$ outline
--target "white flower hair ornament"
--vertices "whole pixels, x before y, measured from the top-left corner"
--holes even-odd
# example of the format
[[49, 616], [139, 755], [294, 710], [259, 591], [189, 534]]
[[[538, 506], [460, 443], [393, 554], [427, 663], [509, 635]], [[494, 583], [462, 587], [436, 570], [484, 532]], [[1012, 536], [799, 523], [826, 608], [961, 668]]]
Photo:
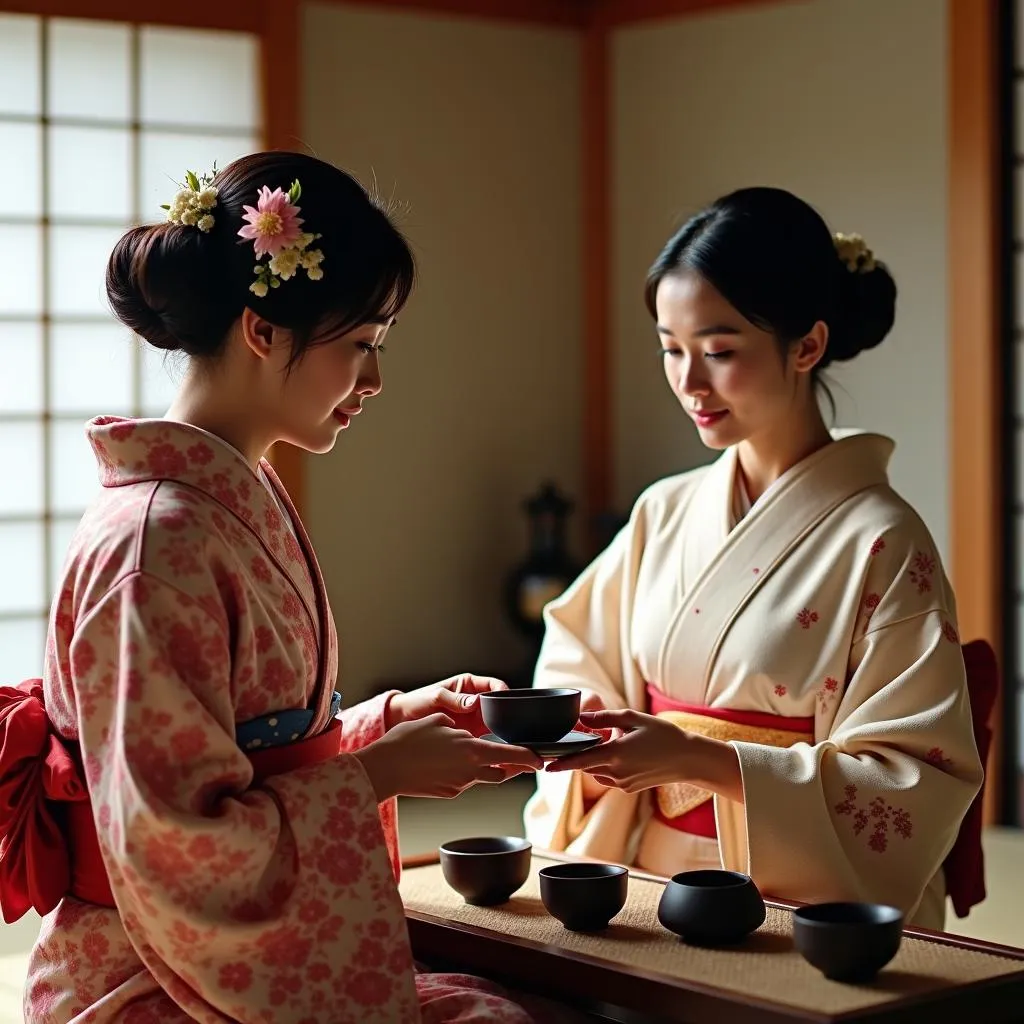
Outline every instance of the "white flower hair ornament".
[[197, 176], [193, 171], [186, 171], [186, 182], [181, 184], [171, 205], [164, 204], [160, 207], [167, 211], [167, 220], [180, 225], [196, 227], [205, 234], [214, 227], [215, 219], [211, 212], [217, 205], [218, 190], [212, 184], [216, 171], [215, 165], [210, 173]]
[[878, 264], [873, 252], [866, 244], [864, 238], [858, 234], [852, 234], [836, 233], [832, 238], [839, 258], [845, 265], [849, 272], [865, 274], [874, 271]]
[[254, 268], [255, 279], [248, 289], [260, 298], [265, 297], [271, 288], [276, 288], [303, 269], [310, 280], [319, 281], [324, 277], [320, 265], [325, 257], [320, 250], [308, 247], [322, 235], [300, 231], [304, 220], [298, 216], [302, 209], [296, 204], [301, 196], [301, 185], [296, 179], [287, 193], [279, 188], [272, 191], [264, 185], [259, 191], [256, 206], [244, 206], [243, 227], [237, 232], [240, 238], [253, 241], [257, 262]]

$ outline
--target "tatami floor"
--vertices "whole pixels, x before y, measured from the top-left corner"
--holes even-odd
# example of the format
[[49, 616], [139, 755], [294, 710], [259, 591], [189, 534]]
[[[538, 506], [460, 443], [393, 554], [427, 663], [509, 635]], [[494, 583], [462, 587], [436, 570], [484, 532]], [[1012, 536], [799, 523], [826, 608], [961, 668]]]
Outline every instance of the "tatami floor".
[[[465, 836], [487, 834], [520, 835], [522, 806], [530, 792], [529, 783], [512, 782], [500, 787], [479, 786], [453, 801], [409, 800], [403, 802], [400, 811], [401, 834], [403, 851], [408, 856], [429, 851], [445, 840]], [[985, 845], [989, 898], [964, 921], [956, 919], [946, 922], [950, 931], [1009, 945], [1024, 946], [1024, 879], [1020, 876], [1024, 861], [1024, 831], [993, 829], [986, 832]], [[27, 954], [38, 926], [38, 920], [27, 918], [12, 926], [0, 925], [0, 1024], [16, 1024], [22, 1020], [20, 1002]]]

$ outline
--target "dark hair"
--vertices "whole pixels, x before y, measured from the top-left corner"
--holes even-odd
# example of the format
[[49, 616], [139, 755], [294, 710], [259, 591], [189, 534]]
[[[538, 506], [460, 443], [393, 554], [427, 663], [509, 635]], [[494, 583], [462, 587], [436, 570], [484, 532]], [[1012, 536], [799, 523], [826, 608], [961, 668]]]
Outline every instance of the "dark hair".
[[[264, 152], [241, 157], [219, 172], [212, 183], [218, 190], [214, 227], [208, 232], [168, 221], [130, 229], [116, 244], [107, 265], [105, 289], [116, 318], [155, 347], [201, 357], [218, 355], [232, 326], [247, 306], [275, 325], [294, 331], [292, 362], [301, 357], [315, 333], [325, 329], [345, 331], [379, 319], [389, 320], [405, 305], [414, 284], [415, 266], [410, 247], [382, 207], [350, 174], [304, 153]], [[238, 237], [245, 205], [255, 206], [260, 187], [288, 191], [295, 179], [301, 183], [302, 230], [320, 235], [314, 246], [323, 253], [323, 279], [313, 282], [301, 271], [260, 299], [250, 291], [256, 262], [253, 243]]]
[[890, 331], [895, 318], [896, 284], [882, 263], [861, 260], [853, 270], [841, 259], [832, 235], [821, 216], [807, 203], [781, 188], [756, 187], [739, 190], [721, 198], [689, 220], [669, 241], [649, 271], [646, 283], [646, 305], [652, 316], [656, 316], [656, 292], [663, 277], [691, 269], [707, 281], [751, 323], [774, 334], [783, 347], [807, 334], [818, 320], [830, 328], [826, 351], [815, 371], [824, 370], [831, 362], [851, 359], [862, 351], [877, 346]]

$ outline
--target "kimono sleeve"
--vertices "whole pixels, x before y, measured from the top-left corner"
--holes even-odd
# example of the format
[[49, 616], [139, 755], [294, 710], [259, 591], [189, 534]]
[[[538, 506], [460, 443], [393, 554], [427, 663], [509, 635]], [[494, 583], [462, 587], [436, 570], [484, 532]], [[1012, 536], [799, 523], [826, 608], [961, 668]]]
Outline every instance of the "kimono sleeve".
[[621, 530], [609, 546], [560, 597], [548, 604], [544, 611], [545, 634], [536, 668], [534, 685], [541, 687], [577, 687], [596, 693], [610, 709], [627, 707], [623, 662], [626, 649], [631, 587], [630, 565], [637, 529], [632, 521]]
[[723, 841], [723, 857], [728, 865], [747, 869], [766, 893], [808, 902], [839, 899], [889, 903], [913, 915], [953, 845], [963, 819], [981, 785], [983, 773], [975, 742], [963, 659], [954, 622], [952, 599], [920, 601], [897, 578], [871, 621], [875, 624], [852, 644], [849, 680], [827, 737], [814, 745], [799, 744], [787, 749], [736, 741], [743, 780], [747, 850]]
[[235, 744], [231, 686], [231, 643], [215, 615], [163, 580], [135, 573], [115, 586], [80, 625], [71, 648], [81, 743], [102, 853], [123, 925], [136, 952], [167, 994], [194, 1019], [207, 1022], [303, 1021], [418, 1021], [419, 1009], [402, 907], [393, 879], [374, 792], [358, 760], [346, 755], [253, 785], [251, 764]]
[[[629, 636], [636, 577], [645, 535], [642, 498], [630, 519], [608, 547], [560, 597], [545, 607], [545, 635], [535, 672], [535, 687], [576, 687], [599, 695], [607, 709], [644, 708], [645, 692], [629, 653]], [[541, 773], [537, 774], [537, 790], [524, 809], [525, 836], [537, 846], [552, 850], [619, 861], [624, 858], [637, 822], [637, 808], [643, 798], [618, 790], [603, 791], [594, 801], [584, 800], [584, 776], [581, 772]]]
[[388, 691], [341, 711], [339, 715], [343, 726], [342, 748], [349, 752], [355, 752], [380, 739], [387, 732], [386, 719], [387, 710], [391, 699], [397, 691]]

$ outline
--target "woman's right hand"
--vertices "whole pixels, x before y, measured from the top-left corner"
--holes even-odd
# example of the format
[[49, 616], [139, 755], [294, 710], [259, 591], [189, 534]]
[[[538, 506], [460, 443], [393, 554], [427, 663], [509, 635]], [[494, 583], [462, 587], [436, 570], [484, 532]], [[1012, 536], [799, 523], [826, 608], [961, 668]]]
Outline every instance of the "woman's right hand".
[[537, 771], [543, 767], [542, 759], [527, 749], [476, 738], [464, 730], [455, 728], [453, 718], [438, 712], [420, 719], [395, 725], [384, 736], [354, 754], [362, 763], [380, 802], [394, 796], [453, 798], [476, 783], [500, 783], [529, 770]]

